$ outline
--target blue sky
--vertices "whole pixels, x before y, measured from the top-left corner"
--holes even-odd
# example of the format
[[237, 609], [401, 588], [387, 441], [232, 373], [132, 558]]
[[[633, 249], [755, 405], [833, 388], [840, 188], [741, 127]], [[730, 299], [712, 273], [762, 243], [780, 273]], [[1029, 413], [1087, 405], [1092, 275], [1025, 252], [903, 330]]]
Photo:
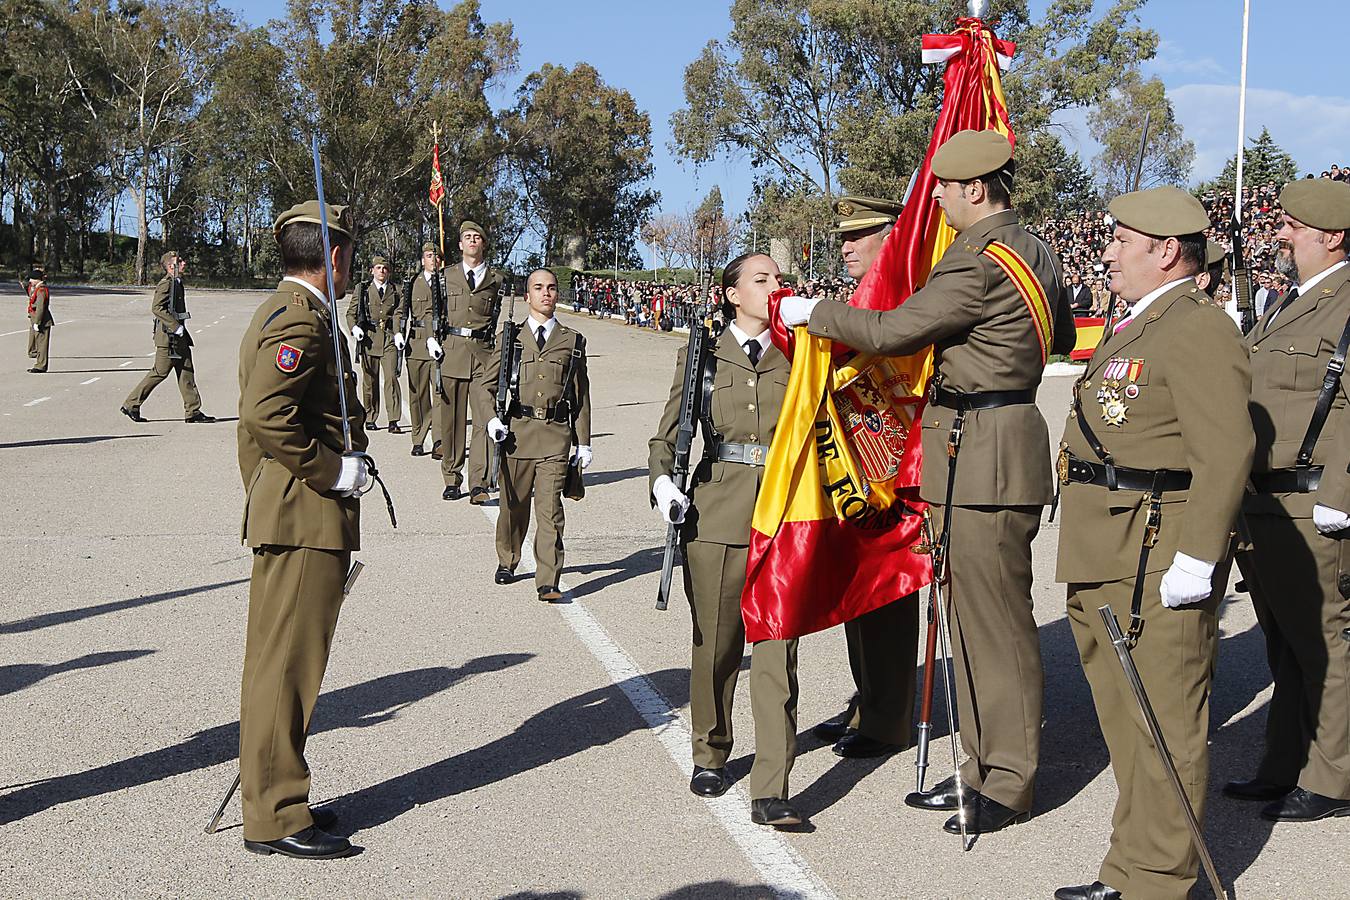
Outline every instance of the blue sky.
[[[582, 60], [594, 65], [608, 83], [628, 89], [652, 118], [656, 173], [653, 183], [663, 196], [662, 209], [675, 212], [696, 204], [714, 184], [721, 186], [730, 214], [743, 211], [752, 177], [747, 159], [721, 159], [698, 170], [675, 159], [668, 150], [670, 115], [683, 104], [682, 72], [709, 39], [726, 35], [730, 0], [697, 0], [623, 4], [593, 0], [483, 0], [483, 17], [489, 21], [511, 20], [521, 45], [520, 70], [493, 103], [508, 106], [520, 79], [546, 62], [570, 66]], [[1247, 132], [1254, 137], [1264, 124], [1304, 170], [1320, 171], [1334, 162], [1350, 162], [1350, 84], [1330, 74], [1344, 51], [1346, 14], [1338, 5], [1308, 0], [1258, 1], [1252, 4]], [[1162, 77], [1189, 138], [1197, 145], [1195, 180], [1215, 176], [1236, 147], [1238, 73], [1242, 0], [1151, 0], [1140, 15], [1143, 23], [1159, 32], [1163, 47], [1144, 72]], [[254, 0], [225, 1], [256, 25], [277, 14], [279, 3]], [[1062, 123], [1077, 136], [1069, 139], [1087, 158], [1094, 152], [1082, 126], [1086, 113], [1069, 114]], [[1032, 0], [1034, 9], [1045, 9], [1043, 0]]]

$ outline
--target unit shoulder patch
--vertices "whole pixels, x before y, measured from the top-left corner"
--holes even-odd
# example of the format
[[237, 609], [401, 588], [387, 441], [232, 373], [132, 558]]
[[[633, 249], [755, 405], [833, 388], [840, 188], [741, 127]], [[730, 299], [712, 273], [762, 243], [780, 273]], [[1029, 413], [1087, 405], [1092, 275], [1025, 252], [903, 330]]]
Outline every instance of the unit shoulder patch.
[[277, 351], [276, 364], [279, 370], [287, 374], [294, 373], [298, 367], [303, 351], [287, 343], [282, 343]]

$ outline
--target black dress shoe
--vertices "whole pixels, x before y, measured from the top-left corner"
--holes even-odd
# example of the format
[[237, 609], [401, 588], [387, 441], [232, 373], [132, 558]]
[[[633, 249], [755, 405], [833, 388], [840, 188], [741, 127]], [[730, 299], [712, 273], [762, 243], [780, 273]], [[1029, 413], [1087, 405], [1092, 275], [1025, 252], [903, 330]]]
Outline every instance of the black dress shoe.
[[185, 418], [185, 422], [194, 424], [203, 423], [214, 423], [218, 420], [216, 418], [198, 411], [191, 416]]
[[41, 374], [47, 372], [47, 369], [41, 369], [35, 367], [28, 370], [26, 370], [30, 373]]
[[379, 430], [379, 426], [373, 421], [368, 421], [365, 426], [365, 429], [369, 431], [374, 431]]
[[245, 840], [244, 845], [248, 851], [264, 855], [277, 854], [300, 859], [331, 859], [349, 855], [354, 848], [346, 838], [332, 835], [316, 827], [311, 826], [293, 835], [272, 841], [260, 842]]
[[313, 822], [314, 827], [324, 831], [328, 831], [336, 824], [338, 817], [335, 811], [325, 808], [314, 808], [310, 807], [310, 812]]
[[1263, 801], [1267, 802], [1277, 800], [1287, 795], [1294, 789], [1293, 785], [1288, 786], [1278, 785], [1259, 778], [1254, 778], [1247, 781], [1235, 781], [1227, 783], [1222, 790], [1223, 794], [1233, 799], [1252, 801]]
[[416, 457], [417, 456], [422, 456], [426, 455], [426, 451], [422, 445], [414, 445], [411, 450], [411, 455]]
[[802, 818], [787, 800], [779, 798], [752, 799], [751, 810], [751, 820], [756, 824], [773, 826], [777, 827], [798, 825], [802, 823]]
[[1301, 787], [1296, 787], [1285, 796], [1264, 807], [1261, 813], [1263, 818], [1274, 821], [1314, 821], [1329, 817], [1350, 815], [1350, 800], [1331, 798], [1307, 790]]
[[837, 756], [856, 759], [881, 757], [899, 752], [903, 750], [901, 746], [877, 740], [857, 732], [851, 732], [839, 740], [832, 748], [832, 752]]
[[436, 440], [433, 444], [430, 456], [437, 461], [443, 459], [442, 444], [440, 440]]
[[[967, 814], [965, 830], [967, 834], [986, 834], [1001, 830], [1012, 825], [1030, 821], [1031, 815], [1029, 811], [1020, 812], [1009, 808], [985, 796], [977, 791], [972, 791], [965, 796]], [[960, 834], [959, 816], [952, 816], [944, 825], [944, 830], [950, 833]]]
[[131, 410], [124, 406], [120, 408], [120, 412], [125, 415], [134, 422], [143, 423], [149, 420], [141, 416], [138, 410]]
[[549, 585], [538, 587], [538, 600], [546, 602], [556, 602], [561, 600], [563, 595], [557, 586]]
[[451, 501], [460, 499], [462, 495], [459, 488], [455, 486], [446, 486], [443, 492], [442, 497], [443, 500]]
[[933, 810], [957, 810], [956, 776], [950, 776], [927, 790], [920, 792], [910, 792], [904, 799], [905, 804], [916, 809]]
[[391, 422], [388, 427], [389, 433], [394, 434], [399, 434], [403, 433], [403, 430], [399, 424], [395, 422]]
[[494, 578], [495, 583], [499, 585], [504, 585], [511, 584], [514, 580], [514, 574], [512, 570], [504, 566], [499, 566], [496, 571]]
[[816, 737], [833, 743], [842, 739], [853, 731], [847, 724], [847, 715], [843, 714], [839, 718], [824, 721], [813, 727], [812, 732]]
[[1056, 890], [1054, 896], [1055, 900], [1118, 900], [1122, 896], [1120, 892], [1098, 881], [1094, 881], [1093, 884], [1064, 887]]
[[692, 793], [705, 797], [717, 797], [723, 795], [729, 788], [731, 783], [724, 768], [718, 768], [712, 769], [695, 766], [689, 787]]
[[489, 498], [489, 492], [485, 488], [479, 487], [475, 487], [470, 490], [468, 498], [470, 505], [482, 505], [486, 503]]

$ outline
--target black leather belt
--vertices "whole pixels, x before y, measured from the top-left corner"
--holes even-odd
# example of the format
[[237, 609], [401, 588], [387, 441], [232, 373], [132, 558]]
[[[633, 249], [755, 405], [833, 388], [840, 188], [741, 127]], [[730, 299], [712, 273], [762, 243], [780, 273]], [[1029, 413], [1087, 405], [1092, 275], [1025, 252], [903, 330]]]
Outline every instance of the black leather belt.
[[419, 328], [426, 327], [425, 320], [421, 319], [412, 319], [409, 324], [413, 327]]
[[568, 407], [566, 403], [551, 404], [544, 408], [533, 407], [518, 403], [514, 405], [512, 414], [519, 417], [545, 421], [554, 421], [563, 423], [567, 421]]
[[[1192, 479], [1191, 472], [1183, 470], [1143, 470], [1120, 466], [1114, 466], [1117, 489], [1136, 491], [1152, 491], [1155, 487], [1155, 477], [1162, 475], [1156, 486], [1162, 493], [1189, 489]], [[1106, 466], [1082, 460], [1064, 452], [1059, 459], [1059, 477], [1063, 483], [1082, 483], [1105, 487], [1109, 486]]]
[[752, 443], [721, 442], [718, 447], [717, 460], [721, 462], [730, 462], [745, 465], [761, 467], [765, 465], [769, 448], [765, 445]]
[[1300, 468], [1276, 470], [1267, 472], [1253, 472], [1250, 476], [1251, 483], [1256, 493], [1262, 494], [1285, 493], [1309, 493], [1319, 489], [1323, 466]]
[[472, 329], [457, 327], [447, 327], [445, 330], [447, 334], [481, 341], [487, 341], [491, 336], [491, 326], [478, 329]]
[[991, 409], [1014, 405], [1034, 404], [1036, 400], [1036, 389], [1001, 391], [963, 392], [949, 390], [935, 386], [931, 394], [931, 402], [939, 406], [962, 412], [974, 410]]

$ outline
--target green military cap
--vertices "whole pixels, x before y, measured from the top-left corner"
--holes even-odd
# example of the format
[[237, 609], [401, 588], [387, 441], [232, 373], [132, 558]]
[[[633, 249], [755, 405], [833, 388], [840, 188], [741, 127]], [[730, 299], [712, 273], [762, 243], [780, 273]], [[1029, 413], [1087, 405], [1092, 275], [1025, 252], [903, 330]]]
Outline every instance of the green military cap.
[[1223, 246], [1212, 240], [1206, 240], [1206, 260], [1205, 264], [1207, 268], [1220, 264], [1226, 257], [1227, 253]]
[[1294, 181], [1284, 187], [1279, 197], [1282, 208], [1289, 216], [1310, 227], [1324, 231], [1350, 231], [1350, 184], [1323, 178]]
[[[317, 200], [308, 200], [293, 206], [278, 216], [274, 224], [274, 236], [279, 237], [282, 230], [287, 224], [302, 223], [321, 224], [320, 208]], [[348, 206], [327, 204], [326, 215], [329, 229], [354, 237], [354, 228]]]
[[371, 263], [372, 267], [377, 266], [389, 266], [388, 260], [383, 256], [377, 255], [372, 258]]
[[1006, 136], [994, 130], [964, 130], [952, 136], [934, 153], [931, 163], [931, 169], [938, 178], [947, 181], [965, 181], [982, 177], [1003, 168], [1012, 158], [1012, 146]]
[[422, 246], [421, 252], [424, 254], [428, 252], [437, 253], [438, 251], [436, 245], [431, 242], [425, 242]]
[[1129, 228], [1152, 237], [1173, 237], [1200, 233], [1211, 227], [1211, 221], [1201, 202], [1189, 193], [1173, 186], [1164, 186], [1151, 189], [1123, 194], [1111, 201], [1108, 208], [1115, 220]]
[[160, 258], [160, 262], [161, 266], [167, 266], [170, 261], [179, 257], [179, 253], [173, 249], [162, 254]]
[[486, 234], [483, 228], [474, 221], [465, 219], [461, 224], [459, 229], [459, 233], [462, 237], [466, 232], [473, 232], [477, 233], [486, 240]]
[[902, 204], [894, 201], [879, 198], [859, 196], [845, 196], [834, 201], [834, 208], [838, 221], [833, 231], [837, 233], [844, 233], [865, 230], [895, 222], [902, 208]]

